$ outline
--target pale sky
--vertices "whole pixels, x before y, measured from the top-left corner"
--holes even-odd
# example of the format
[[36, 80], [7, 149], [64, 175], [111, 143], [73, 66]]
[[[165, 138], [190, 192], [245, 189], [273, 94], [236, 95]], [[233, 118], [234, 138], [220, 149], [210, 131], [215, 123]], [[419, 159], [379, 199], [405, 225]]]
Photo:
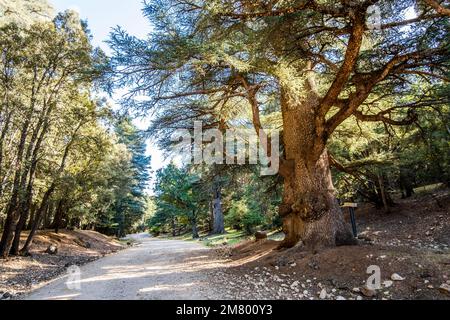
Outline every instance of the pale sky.
[[[93, 45], [101, 47], [105, 52], [110, 53], [108, 46], [104, 41], [108, 39], [111, 29], [119, 25], [129, 33], [140, 38], [145, 38], [151, 31], [151, 27], [141, 11], [143, 6], [141, 0], [50, 0], [56, 11], [60, 12], [68, 9], [72, 9], [78, 11], [82, 19], [88, 21], [88, 25], [93, 37]], [[156, 171], [168, 163], [168, 160], [164, 160], [163, 156], [161, 151], [154, 147], [154, 143], [148, 142], [147, 154], [152, 156], [152, 170]], [[136, 125], [141, 129], [146, 129], [145, 119], [135, 121]]]

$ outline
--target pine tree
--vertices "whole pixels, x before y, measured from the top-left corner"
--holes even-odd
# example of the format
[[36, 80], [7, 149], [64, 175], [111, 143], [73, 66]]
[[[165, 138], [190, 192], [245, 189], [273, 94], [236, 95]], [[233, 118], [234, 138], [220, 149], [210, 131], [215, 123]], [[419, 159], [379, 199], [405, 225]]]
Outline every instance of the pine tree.
[[150, 175], [150, 157], [146, 156], [146, 151], [147, 147], [146, 140], [142, 132], [137, 129], [132, 123], [131, 118], [126, 118], [118, 123], [116, 127], [116, 133], [118, 137], [118, 142], [126, 146], [131, 155], [130, 162], [123, 168], [122, 177], [126, 177], [129, 175], [131, 179], [123, 180], [124, 183], [117, 189], [118, 195], [115, 205], [115, 213], [116, 211], [115, 221], [118, 226], [118, 236], [124, 236], [131, 230], [133, 225], [138, 221], [140, 221], [145, 214], [146, 208], [146, 192]]

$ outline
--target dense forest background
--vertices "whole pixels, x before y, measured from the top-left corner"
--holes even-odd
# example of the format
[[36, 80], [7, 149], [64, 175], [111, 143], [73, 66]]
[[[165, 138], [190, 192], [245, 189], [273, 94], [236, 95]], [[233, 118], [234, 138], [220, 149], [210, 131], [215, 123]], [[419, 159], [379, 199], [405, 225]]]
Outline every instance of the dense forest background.
[[[114, 55], [108, 58], [100, 49], [92, 47], [88, 25], [74, 12], [68, 11], [55, 15], [47, 1], [8, 1], [0, 3], [0, 202], [0, 256], [26, 254], [38, 229], [70, 228], [91, 229], [119, 237], [147, 228], [154, 234], [168, 233], [174, 236], [190, 231], [195, 239], [208, 233], [220, 234], [232, 229], [252, 234], [259, 230], [277, 230], [284, 225], [278, 211], [283, 202], [283, 176], [260, 177], [257, 166], [227, 166], [223, 165], [179, 166], [174, 163], [157, 172], [154, 191], [149, 193], [150, 159], [146, 154], [147, 139], [152, 138], [170, 155], [171, 145], [167, 142], [172, 129], [189, 127], [189, 122], [198, 118], [215, 127], [240, 119], [241, 127], [249, 128], [256, 117], [246, 109], [255, 99], [264, 100], [258, 118], [260, 126], [281, 128], [283, 122], [279, 102], [271, 77], [262, 74], [267, 62], [258, 55], [269, 55], [257, 40], [263, 34], [267, 41], [274, 41], [254, 25], [240, 35], [240, 25], [233, 29], [242, 39], [227, 48], [217, 43], [229, 41], [222, 33], [226, 29], [222, 20], [209, 21], [202, 15], [199, 23], [178, 0], [184, 15], [174, 18], [175, 12], [167, 7], [171, 2], [156, 1], [145, 5], [144, 11], [155, 27], [155, 35], [149, 40], [135, 39], [119, 28], [112, 32], [110, 42]], [[395, 199], [413, 196], [416, 187], [433, 184], [450, 185], [449, 125], [450, 115], [448, 76], [448, 46], [445, 42], [449, 20], [439, 17], [425, 26], [435, 40], [414, 45], [440, 48], [435, 60], [423, 65], [415, 60], [388, 80], [396, 86], [378, 88], [366, 110], [370, 115], [349, 116], [337, 126], [327, 142], [329, 161], [338, 198], [343, 201], [369, 202], [386, 214], [395, 209]], [[134, 100], [129, 97], [120, 102], [123, 110], [117, 112], [100, 93], [126, 87], [137, 95], [164, 89], [173, 97], [156, 97], [151, 101]], [[153, 123], [147, 132], [141, 132], [133, 123], [133, 115], [154, 114]], [[311, 59], [328, 78], [336, 66], [319, 53]], [[255, 55], [257, 68], [246, 65], [244, 56], [231, 51], [245, 47], [249, 41], [255, 44], [248, 55]], [[372, 38], [373, 43], [364, 43], [363, 57], [382, 54]], [[206, 86], [206, 100], [185, 92]], [[280, 58], [284, 74], [303, 79], [301, 75], [292, 75], [293, 70]], [[213, 1], [217, 7], [208, 10], [215, 12], [228, 9]], [[315, 38], [310, 42], [325, 42], [324, 53], [330, 40]], [[20, 239], [23, 231], [27, 232], [27, 242], [21, 246]], [[343, 46], [334, 52], [338, 64]], [[433, 9], [419, 7], [424, 16]], [[255, 95], [242, 95], [243, 89]], [[400, 101], [402, 106], [388, 109]], [[197, 26], [198, 35], [190, 28]], [[401, 46], [408, 47], [409, 38]]]
[[[130, 118], [116, 116], [112, 108], [98, 93], [96, 83], [106, 62], [106, 57], [100, 50], [92, 47], [88, 28], [75, 12], [69, 11], [55, 15], [47, 1], [1, 1], [0, 34], [1, 61], [0, 88], [1, 103], [0, 114], [0, 228], [2, 235], [0, 246], [1, 256], [6, 257], [10, 254], [26, 254], [37, 230], [69, 228], [94, 229], [111, 235], [122, 236], [143, 226], [147, 198], [145, 192], [148, 183], [150, 158], [146, 156], [146, 138], [133, 124]], [[26, 230], [28, 239], [24, 244], [20, 242], [21, 233]]]

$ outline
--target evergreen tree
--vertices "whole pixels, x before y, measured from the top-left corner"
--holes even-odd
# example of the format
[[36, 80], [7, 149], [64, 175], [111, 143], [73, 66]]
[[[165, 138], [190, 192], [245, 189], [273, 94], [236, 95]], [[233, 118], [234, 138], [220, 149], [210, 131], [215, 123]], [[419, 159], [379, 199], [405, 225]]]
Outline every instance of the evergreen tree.
[[141, 221], [146, 211], [146, 190], [148, 186], [148, 182], [150, 177], [150, 157], [146, 156], [146, 140], [142, 132], [137, 129], [132, 123], [131, 118], [126, 118], [118, 123], [116, 127], [116, 133], [118, 137], [118, 142], [125, 145], [131, 156], [130, 162], [125, 165], [125, 167], [121, 168], [122, 173], [117, 178], [121, 178], [130, 176], [131, 179], [123, 180], [119, 185], [117, 199], [114, 205], [116, 214], [115, 221], [118, 226], [117, 232], [119, 236], [123, 236], [132, 229], [132, 227], [137, 221]]
[[165, 168], [158, 171], [156, 184], [155, 186], [156, 212], [155, 216], [151, 219], [150, 224], [152, 228], [156, 227], [161, 228], [167, 226], [172, 229], [172, 234], [176, 235], [177, 222], [185, 220], [185, 224], [190, 227], [194, 239], [199, 238], [199, 222], [207, 217], [208, 198], [201, 189], [200, 177], [186, 169], [179, 169], [173, 163]]
[[[284, 153], [281, 159], [280, 175], [284, 178], [284, 195], [280, 211], [286, 236], [283, 247], [293, 247], [300, 241], [310, 247], [330, 246], [355, 243], [337, 202], [331, 175], [328, 147], [333, 136], [346, 120], [355, 118], [362, 122], [379, 122], [388, 125], [410, 125], [418, 120], [417, 109], [430, 106], [439, 106], [448, 103], [448, 97], [437, 94], [438, 87], [448, 79], [448, 18], [444, 12], [426, 2], [413, 0], [403, 1], [306, 1], [302, 0], [282, 1], [211, 0], [205, 1], [158, 0], [146, 3], [144, 12], [156, 29], [148, 40], [142, 40], [129, 36], [123, 29], [117, 29], [112, 35], [110, 43], [115, 53], [111, 63], [116, 72], [111, 75], [116, 86], [130, 88], [130, 94], [124, 105], [128, 108], [156, 111], [157, 118], [151, 128], [160, 139], [162, 147], [168, 147], [172, 130], [179, 128], [193, 129], [192, 120], [201, 120], [209, 127], [222, 128], [231, 127], [246, 114], [257, 132], [264, 128], [270, 137], [268, 117], [282, 124]], [[381, 14], [380, 21], [374, 21], [372, 5], [376, 5]], [[413, 6], [418, 18], [411, 19], [405, 14]], [[150, 99], [131, 99], [146, 94]], [[430, 85], [422, 87], [423, 79]]]

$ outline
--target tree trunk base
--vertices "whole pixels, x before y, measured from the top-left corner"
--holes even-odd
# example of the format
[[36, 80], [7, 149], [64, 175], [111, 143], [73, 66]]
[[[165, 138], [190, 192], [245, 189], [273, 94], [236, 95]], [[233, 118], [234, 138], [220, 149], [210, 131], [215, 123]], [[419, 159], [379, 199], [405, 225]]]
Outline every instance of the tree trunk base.
[[311, 222], [305, 222], [298, 214], [292, 213], [287, 216], [283, 219], [283, 230], [286, 235], [284, 241], [280, 244], [279, 249], [285, 249], [292, 248], [298, 245], [302, 245], [308, 249], [313, 251], [340, 246], [358, 245], [358, 241], [354, 237], [349, 227], [343, 218], [340, 209], [335, 209], [330, 211], [319, 220]]

